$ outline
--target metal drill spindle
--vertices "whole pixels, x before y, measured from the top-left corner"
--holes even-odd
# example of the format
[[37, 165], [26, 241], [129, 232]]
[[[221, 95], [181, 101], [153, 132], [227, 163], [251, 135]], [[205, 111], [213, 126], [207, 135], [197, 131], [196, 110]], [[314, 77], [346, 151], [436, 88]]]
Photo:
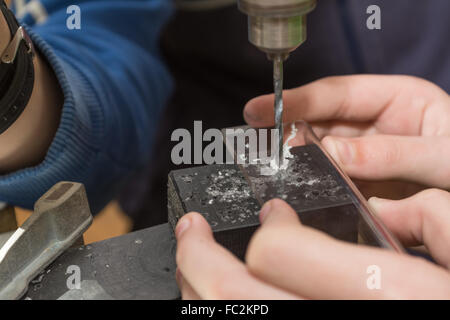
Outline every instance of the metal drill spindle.
[[316, 6], [317, 0], [238, 0], [238, 6], [240, 10], [248, 16], [248, 36], [250, 42], [262, 51], [266, 53], [269, 59], [274, 61], [275, 110], [275, 125], [279, 132], [279, 156], [274, 158], [279, 158], [278, 164], [281, 165], [284, 158], [283, 147], [283, 125], [282, 121], [283, 109], [283, 100], [282, 96], [283, 82], [283, 62], [289, 55], [293, 51], [306, 41], [307, 33], [306, 15], [312, 11]]
[[275, 103], [274, 109], [275, 113], [275, 129], [277, 129], [279, 134], [279, 165], [281, 166], [284, 157], [283, 154], [283, 138], [284, 134], [283, 125], [283, 55], [276, 55], [273, 60], [274, 64], [274, 81]]

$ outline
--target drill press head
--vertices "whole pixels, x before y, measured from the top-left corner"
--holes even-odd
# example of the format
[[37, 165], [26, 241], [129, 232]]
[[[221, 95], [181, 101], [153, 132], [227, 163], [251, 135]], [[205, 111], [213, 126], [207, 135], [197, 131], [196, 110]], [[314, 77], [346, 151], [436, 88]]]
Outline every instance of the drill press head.
[[249, 41], [261, 50], [266, 53], [271, 60], [278, 56], [282, 56], [284, 59], [288, 57], [290, 53], [303, 43], [306, 39], [306, 14], [312, 11], [316, 5], [316, 0], [238, 0], [239, 9], [243, 12], [248, 15], [248, 23]]

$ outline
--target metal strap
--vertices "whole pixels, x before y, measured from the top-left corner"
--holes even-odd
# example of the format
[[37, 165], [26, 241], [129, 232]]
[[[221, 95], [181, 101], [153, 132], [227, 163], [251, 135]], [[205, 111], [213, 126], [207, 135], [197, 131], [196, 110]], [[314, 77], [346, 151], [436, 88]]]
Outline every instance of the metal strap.
[[34, 53], [32, 41], [23, 27], [19, 27], [13, 38], [2, 54], [1, 59], [2, 63], [10, 64], [14, 63], [21, 43], [24, 42], [28, 49], [28, 53], [31, 53], [34, 57]]

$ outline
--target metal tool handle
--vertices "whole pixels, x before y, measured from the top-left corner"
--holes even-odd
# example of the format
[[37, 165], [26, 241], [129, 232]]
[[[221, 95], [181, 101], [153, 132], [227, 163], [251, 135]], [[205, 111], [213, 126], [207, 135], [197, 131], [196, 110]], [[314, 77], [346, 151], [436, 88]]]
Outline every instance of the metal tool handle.
[[60, 182], [53, 187], [35, 203], [35, 211], [31, 216], [9, 239], [0, 250], [0, 299], [17, 299], [26, 291], [29, 282], [77, 240], [89, 226], [93, 219], [90, 211], [84, 186], [78, 183], [68, 182]]

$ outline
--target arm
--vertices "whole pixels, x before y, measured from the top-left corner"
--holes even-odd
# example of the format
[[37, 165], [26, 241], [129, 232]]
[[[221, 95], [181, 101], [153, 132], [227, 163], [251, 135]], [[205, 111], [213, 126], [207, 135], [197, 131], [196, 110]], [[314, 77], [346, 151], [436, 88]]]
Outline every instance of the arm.
[[45, 159], [34, 166], [27, 166], [0, 178], [0, 200], [30, 208], [36, 199], [57, 181], [68, 180], [83, 182], [87, 190], [92, 210], [96, 212], [112, 199], [123, 183], [134, 170], [148, 163], [153, 136], [162, 110], [171, 91], [171, 80], [168, 72], [162, 64], [157, 48], [159, 32], [171, 12], [170, 2], [161, 0], [105, 0], [79, 1], [82, 17], [82, 30], [69, 30], [66, 26], [66, 9], [73, 1], [42, 1], [47, 17], [43, 23], [37, 24], [29, 13], [21, 20], [28, 25], [28, 30], [35, 46], [54, 74], [58, 85], [47, 88], [46, 92], [60, 90], [64, 99], [57, 130], [49, 148], [44, 151]]
[[[35, 84], [32, 95], [24, 111], [14, 124], [0, 136], [0, 172], [9, 172], [37, 164], [43, 160], [53, 138], [56, 132], [60, 117], [61, 110], [63, 103], [62, 93], [50, 68], [40, 54], [37, 54], [34, 60], [35, 76]], [[0, 16], [0, 52], [3, 52], [11, 38], [9, 28], [2, 14]]]

